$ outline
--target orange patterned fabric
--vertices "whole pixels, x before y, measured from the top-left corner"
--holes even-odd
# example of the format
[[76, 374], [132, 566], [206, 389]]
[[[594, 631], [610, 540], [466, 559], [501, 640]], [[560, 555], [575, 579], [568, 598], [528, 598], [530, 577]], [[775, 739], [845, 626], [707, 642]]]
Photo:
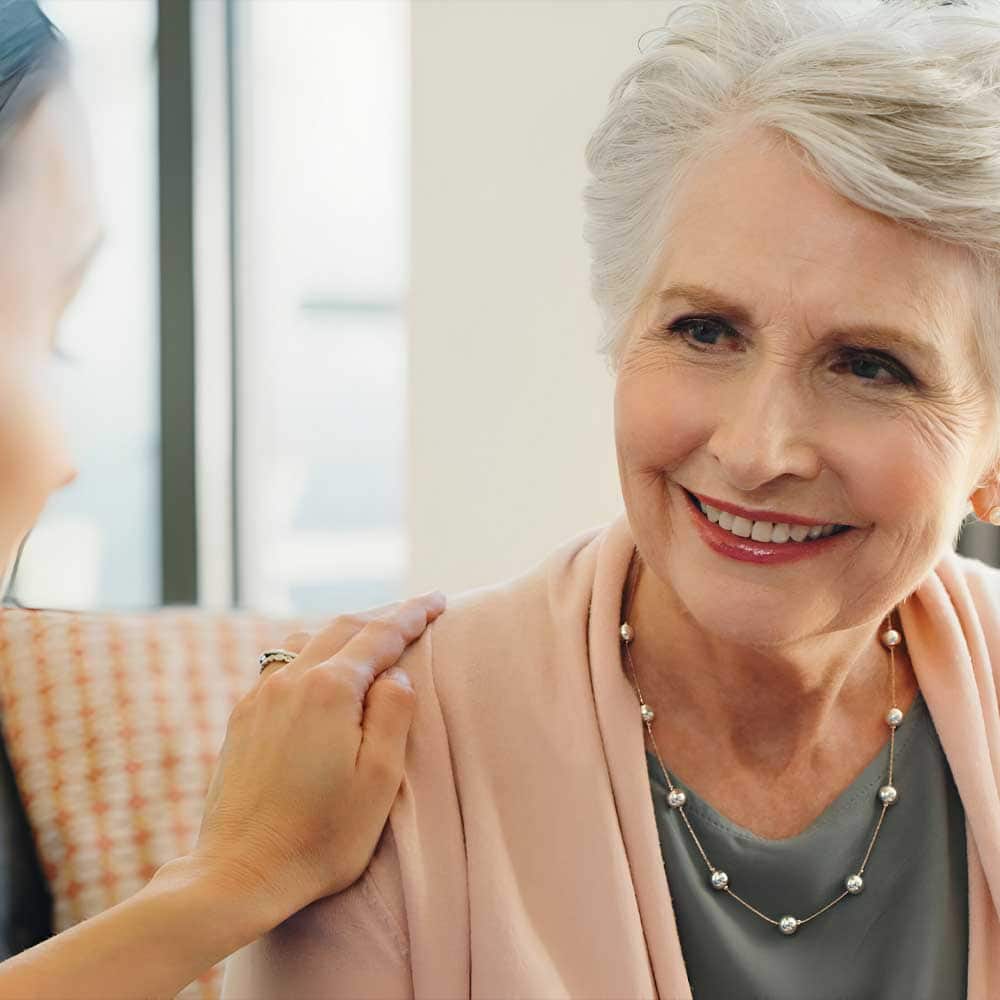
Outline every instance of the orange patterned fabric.
[[[216, 614], [185, 609], [131, 614], [74, 613], [4, 609], [0, 613], [0, 726], [54, 902], [54, 927], [58, 932], [119, 902], [141, 888], [160, 865], [193, 847], [200, 824], [204, 797], [233, 705], [257, 681], [257, 654], [306, 626], [299, 620], [272, 620], [241, 614]], [[178, 997], [215, 1000], [221, 988], [221, 964], [183, 990]]]

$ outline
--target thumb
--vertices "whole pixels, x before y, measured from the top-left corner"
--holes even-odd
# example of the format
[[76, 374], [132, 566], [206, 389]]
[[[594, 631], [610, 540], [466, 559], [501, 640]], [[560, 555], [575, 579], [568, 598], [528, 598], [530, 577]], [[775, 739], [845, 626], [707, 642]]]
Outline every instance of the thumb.
[[367, 691], [362, 725], [363, 733], [358, 759], [358, 769], [370, 773], [370, 780], [378, 782], [384, 779], [391, 784], [391, 791], [395, 794], [402, 779], [407, 738], [415, 711], [416, 695], [408, 675], [399, 667], [393, 667], [378, 676]]

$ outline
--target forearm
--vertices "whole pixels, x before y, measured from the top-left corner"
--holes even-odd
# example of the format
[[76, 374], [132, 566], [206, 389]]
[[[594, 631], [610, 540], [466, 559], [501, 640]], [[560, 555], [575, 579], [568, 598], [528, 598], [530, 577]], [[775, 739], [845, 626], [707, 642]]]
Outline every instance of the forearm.
[[209, 968], [271, 928], [282, 916], [270, 910], [270, 901], [205, 876], [184, 857], [163, 867], [143, 889], [118, 905], [0, 964], [0, 998], [7, 1000], [125, 1000], [160, 997], [169, 998]]

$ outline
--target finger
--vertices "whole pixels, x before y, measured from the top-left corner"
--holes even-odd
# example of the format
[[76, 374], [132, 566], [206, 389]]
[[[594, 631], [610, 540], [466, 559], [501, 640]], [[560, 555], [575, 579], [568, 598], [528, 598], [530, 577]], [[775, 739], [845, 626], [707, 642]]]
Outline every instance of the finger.
[[313, 637], [311, 632], [301, 631], [292, 634], [287, 637], [281, 642], [280, 647], [281, 648], [294, 653], [299, 654], [304, 650]]
[[312, 667], [329, 661], [341, 653], [349, 643], [374, 622], [393, 621], [395, 616], [402, 614], [412, 617], [415, 608], [422, 608], [434, 618], [443, 611], [445, 602], [443, 595], [435, 592], [417, 597], [404, 602], [399, 602], [359, 613], [339, 616], [316, 634], [291, 666], [294, 673], [299, 674]]
[[311, 636], [309, 641], [296, 658], [300, 671], [323, 662], [338, 653], [349, 640], [355, 635], [370, 621], [392, 611], [400, 606], [400, 601], [359, 612], [348, 613], [339, 615]]
[[[299, 655], [311, 639], [311, 634], [307, 632], [297, 632], [285, 638], [277, 648]], [[259, 678], [262, 679], [267, 677], [277, 670], [287, 665], [280, 661], [271, 661], [259, 673]]]
[[408, 734], [414, 717], [416, 698], [410, 679], [402, 668], [394, 667], [383, 672], [370, 687], [365, 702], [362, 742], [358, 754], [358, 768], [366, 782], [372, 782], [377, 790], [381, 785], [392, 798], [398, 790], [403, 775]]
[[355, 696], [355, 704], [360, 705], [375, 678], [385, 670], [395, 665], [403, 654], [407, 646], [421, 636], [429, 623], [443, 612], [445, 603], [443, 595], [438, 595], [437, 600], [429, 601], [422, 597], [406, 601], [390, 614], [371, 621], [352, 638], [336, 656], [314, 668], [333, 672]]

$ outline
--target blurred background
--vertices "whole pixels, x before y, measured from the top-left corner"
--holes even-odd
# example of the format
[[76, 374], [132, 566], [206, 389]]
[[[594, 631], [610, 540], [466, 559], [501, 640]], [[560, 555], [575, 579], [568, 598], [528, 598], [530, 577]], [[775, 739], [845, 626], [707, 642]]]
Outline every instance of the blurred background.
[[[77, 84], [88, 109], [108, 233], [106, 246], [65, 324], [61, 391], [81, 470], [78, 481], [52, 501], [23, 551], [11, 594], [23, 604], [75, 608], [131, 608], [173, 603], [320, 615], [380, 603], [436, 586], [453, 593], [524, 570], [566, 537], [612, 518], [621, 509], [611, 430], [611, 379], [594, 348], [599, 324], [587, 290], [587, 257], [581, 234], [584, 147], [616, 76], [635, 55], [640, 35], [662, 21], [662, 3], [643, 0], [50, 0], [42, 6], [72, 43]], [[995, 531], [970, 523], [959, 548], [997, 563]]]

